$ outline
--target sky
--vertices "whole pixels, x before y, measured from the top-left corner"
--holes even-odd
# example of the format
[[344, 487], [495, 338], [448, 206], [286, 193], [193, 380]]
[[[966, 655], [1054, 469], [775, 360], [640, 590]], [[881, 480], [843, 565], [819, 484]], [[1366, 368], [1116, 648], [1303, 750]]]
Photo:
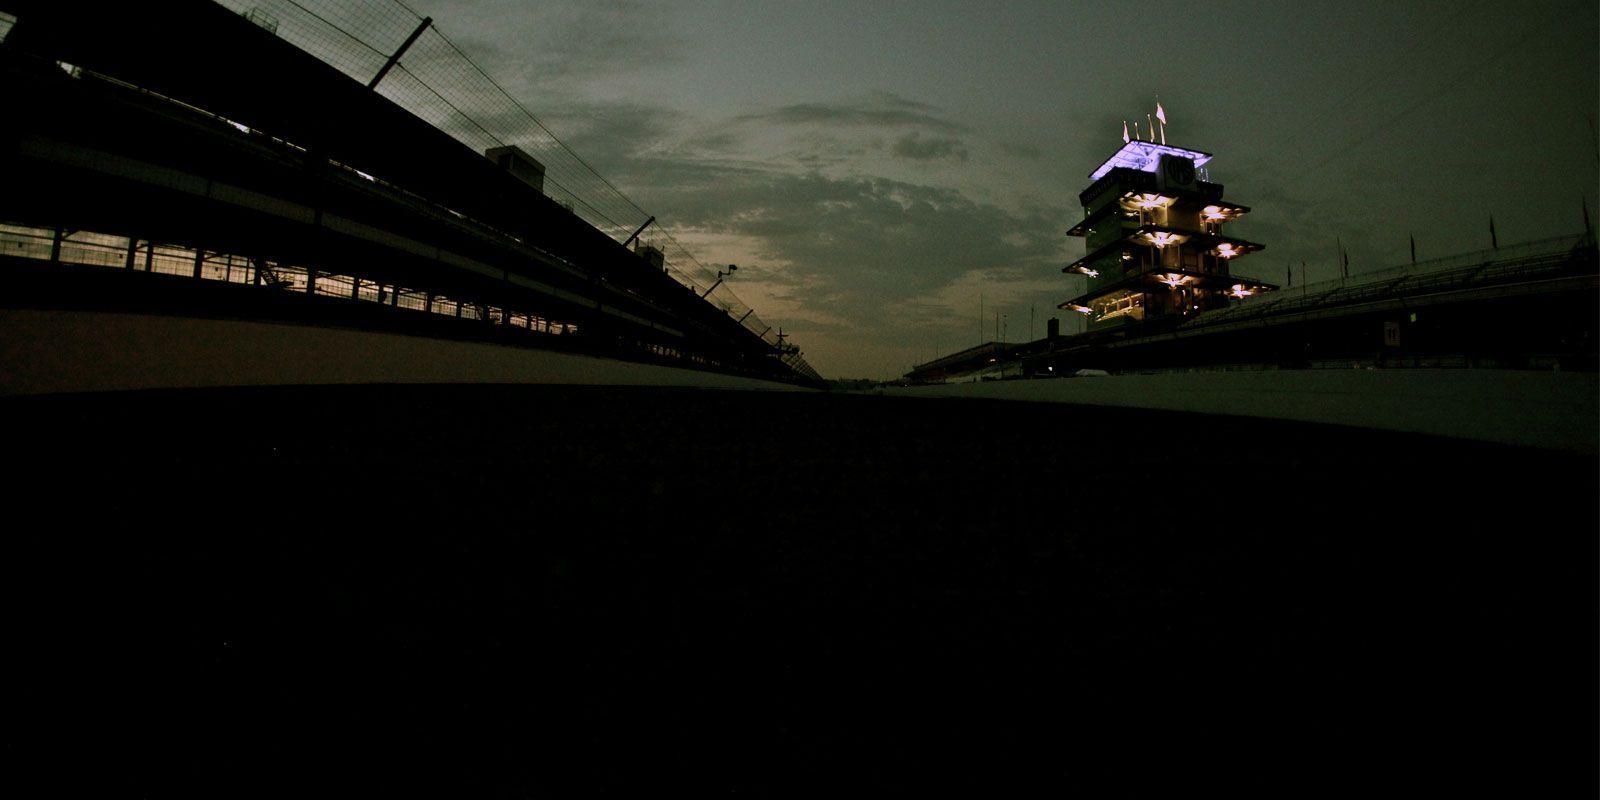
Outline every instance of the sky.
[[1051, 315], [1072, 332], [1083, 322], [1055, 306], [1083, 288], [1059, 269], [1083, 254], [1082, 240], [1064, 235], [1084, 214], [1077, 198], [1090, 172], [1120, 147], [1123, 120], [1142, 122], [1159, 100], [1168, 114], [1168, 142], [1215, 154], [1208, 168], [1229, 199], [1254, 209], [1229, 232], [1267, 247], [1234, 263], [1235, 272], [1279, 284], [1337, 277], [1339, 245], [1349, 252], [1352, 274], [1406, 263], [1412, 235], [1421, 260], [1489, 247], [1490, 216], [1502, 245], [1578, 232], [1599, 207], [1600, 13], [1591, 0], [1404, 2], [1047, 2], [675, 0], [416, 0], [412, 3], [559, 137], [708, 265], [738, 264], [732, 287], [766, 321], [780, 325], [825, 378], [890, 378], [932, 358], [989, 340], [1024, 341], [1042, 336]]

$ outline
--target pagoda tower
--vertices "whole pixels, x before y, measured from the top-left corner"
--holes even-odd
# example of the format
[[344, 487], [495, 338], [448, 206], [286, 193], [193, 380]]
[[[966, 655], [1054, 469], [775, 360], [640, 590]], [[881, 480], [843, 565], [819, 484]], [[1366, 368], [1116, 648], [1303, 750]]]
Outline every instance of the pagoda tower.
[[1159, 142], [1153, 129], [1146, 140], [1123, 133], [1124, 145], [1089, 175], [1090, 185], [1078, 195], [1086, 217], [1067, 234], [1086, 238], [1086, 255], [1062, 271], [1088, 276], [1087, 292], [1058, 305], [1087, 315], [1090, 331], [1129, 325], [1175, 324], [1209, 309], [1222, 307], [1243, 297], [1278, 287], [1230, 274], [1233, 259], [1264, 249], [1263, 245], [1224, 235], [1223, 225], [1249, 212], [1250, 208], [1222, 200], [1224, 186], [1209, 181], [1203, 167], [1213, 156], [1205, 152], [1170, 145], [1165, 142], [1165, 114], [1158, 104], [1157, 119], [1161, 119]]

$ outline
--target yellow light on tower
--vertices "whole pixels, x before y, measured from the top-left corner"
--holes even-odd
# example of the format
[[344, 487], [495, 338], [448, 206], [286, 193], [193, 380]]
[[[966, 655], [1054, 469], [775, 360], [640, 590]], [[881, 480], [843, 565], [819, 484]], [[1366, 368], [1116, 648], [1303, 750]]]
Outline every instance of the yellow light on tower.
[[1154, 231], [1144, 234], [1143, 238], [1150, 244], [1159, 248], [1163, 248], [1175, 244], [1180, 244], [1188, 238], [1183, 235], [1174, 233], [1167, 231]]
[[1176, 202], [1176, 198], [1155, 193], [1137, 193], [1131, 192], [1123, 196], [1122, 205], [1125, 209], [1131, 207], [1135, 209], [1147, 211], [1167, 207]]

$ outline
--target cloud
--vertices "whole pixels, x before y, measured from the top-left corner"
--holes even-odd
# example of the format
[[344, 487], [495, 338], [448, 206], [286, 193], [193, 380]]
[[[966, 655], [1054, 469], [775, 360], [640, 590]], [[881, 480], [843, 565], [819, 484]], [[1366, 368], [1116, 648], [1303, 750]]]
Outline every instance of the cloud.
[[1002, 153], [1012, 157], [1029, 160], [1039, 160], [1044, 158], [1044, 152], [1038, 147], [1024, 143], [1002, 141], [997, 144]]
[[925, 137], [919, 132], [914, 131], [894, 141], [890, 151], [897, 157], [918, 161], [926, 161], [950, 159], [965, 162], [969, 156], [968, 150], [961, 140], [951, 137]]
[[574, 151], [605, 173], [631, 159], [658, 149], [673, 146], [679, 128], [683, 121], [682, 115], [670, 109], [626, 101], [602, 102], [555, 98], [542, 104], [539, 116], [541, 121]]
[[725, 128], [694, 134], [681, 143], [682, 148], [691, 152], [723, 154], [736, 152], [745, 139], [738, 132]]
[[859, 100], [831, 102], [811, 102], [787, 105], [769, 111], [741, 116], [740, 121], [757, 121], [791, 125], [837, 126], [891, 128], [915, 127], [933, 131], [956, 132], [966, 130], [964, 126], [935, 115], [933, 106], [881, 92]]
[[[584, 94], [557, 89], [541, 92], [539, 118], [637, 206], [659, 217], [659, 223], [707, 266], [735, 261], [742, 267], [727, 287], [769, 324], [781, 325], [824, 373], [896, 375], [935, 341], [962, 342], [977, 330], [975, 310], [963, 307], [981, 291], [988, 291], [992, 307], [1012, 301], [1026, 315], [1025, 295], [1044, 309], [1071, 293], [1057, 270], [1064, 261], [1061, 231], [1075, 210], [1053, 200], [1005, 209], [957, 189], [880, 176], [896, 162], [962, 162], [971, 158], [961, 130], [927, 105], [882, 93], [843, 103], [798, 104], [731, 120], [696, 120], [680, 112], [640, 102], [587, 100]], [[550, 141], [522, 112], [489, 96], [477, 110], [477, 123], [527, 149], [549, 167], [547, 191], [560, 186], [604, 194], [603, 184]], [[690, 261], [675, 264], [709, 286], [714, 279]], [[452, 118], [445, 126], [462, 135], [481, 130]], [[637, 223], [619, 200], [617, 222]]]
[[602, 176], [628, 172], [639, 158], [658, 152], [686, 149], [698, 153], [706, 148], [686, 145], [680, 131], [686, 125], [683, 115], [670, 109], [626, 101], [590, 101], [561, 96], [550, 97], [541, 105], [537, 121], [509, 100], [491, 94], [475, 111], [472, 121], [454, 113], [433, 121], [442, 129], [478, 150], [500, 142], [518, 146], [546, 167], [546, 183], [594, 194], [608, 194], [591, 168]]
[[974, 304], [979, 291], [988, 291], [991, 309], [1007, 306], [1013, 337], [1026, 329], [1029, 304], [1037, 304], [1039, 331], [1057, 302], [1074, 291], [1058, 268], [1066, 261], [1063, 222], [1072, 216], [1068, 207], [1032, 206], [1013, 211], [975, 200], [957, 190], [871, 176], [835, 176], [768, 165], [718, 163], [676, 158], [646, 158], [618, 178], [662, 220], [690, 250], [712, 260], [737, 259], [742, 267], [733, 289], [768, 322], [780, 322], [825, 373], [892, 375], [904, 371], [910, 358], [924, 361], [930, 342], [962, 343], [977, 330]]
[[652, 183], [639, 192], [654, 197], [654, 206], [671, 210], [671, 218], [684, 227], [702, 232], [752, 237], [765, 243], [765, 257], [783, 262], [795, 270], [828, 275], [837, 285], [870, 290], [877, 300], [904, 296], [976, 267], [995, 267], [1043, 257], [1054, 249], [1058, 214], [1038, 209], [1019, 215], [971, 199], [956, 190], [867, 176], [834, 178], [817, 172], [796, 174], [780, 170], [657, 161], [646, 168], [650, 174], [636, 176]]
[[[515, 93], [522, 88], [625, 74], [678, 61], [687, 46], [661, 24], [662, 9], [634, 0], [587, 0], [582, 4], [533, 6], [512, 0], [488, 2], [474, 1], [434, 11], [435, 18], [449, 21], [446, 33], [490, 73]], [[427, 57], [421, 49], [414, 55], [408, 54], [408, 61]]]

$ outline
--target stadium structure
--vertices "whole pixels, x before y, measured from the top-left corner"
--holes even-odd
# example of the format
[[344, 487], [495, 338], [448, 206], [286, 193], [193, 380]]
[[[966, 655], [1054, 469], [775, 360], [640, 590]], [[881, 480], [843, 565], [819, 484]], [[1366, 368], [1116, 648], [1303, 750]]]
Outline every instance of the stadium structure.
[[[395, 7], [331, 4], [319, 14], [295, 2], [249, 6], [188, 0], [156, 4], [88, 4], [6, 0], [0, 3], [0, 80], [8, 87], [8, 108], [0, 129], [0, 261], [6, 271], [7, 391], [108, 387], [62, 380], [62, 372], [175, 370], [200, 383], [261, 382], [562, 381], [604, 373], [635, 383], [663, 380], [821, 385], [797, 347], [734, 296], [726, 279], [737, 267], [709, 269], [559, 141], [424, 18], [396, 16]], [[412, 372], [430, 359], [446, 367]]]
[[[0, 395], [13, 520], [0, 544], [8, 606], [8, 784], [78, 797], [334, 796], [338, 797], [755, 796], [827, 793], [1136, 796], [1360, 796], [1381, 785], [1449, 795], [1563, 796], [1594, 777], [1594, 691], [1595, 374], [1412, 370], [1187, 375], [955, 385], [868, 393], [788, 391], [814, 376], [795, 351], [637, 209], [627, 204], [400, 0], [265, 0], [107, 4], [0, 0], [0, 224]], [[1084, 335], [981, 347], [942, 361], [943, 370], [1263, 362], [1361, 352], [1396, 365], [1464, 357], [1593, 362], [1593, 330], [1594, 239], [1575, 237], [1240, 298], [1196, 261], [1190, 313], [1123, 315]], [[1424, 416], [1520, 431], [1511, 442], [1422, 435], [1440, 428], [1362, 428], [1353, 405], [1409, 423]], [[1148, 395], [1151, 383], [1208, 408], [983, 399], [1106, 389]], [[1257, 390], [1310, 378], [1340, 386], [1299, 396]], [[1251, 416], [1262, 400], [1310, 409], [1298, 418]], [[757, 387], [761, 392], [663, 390], [662, 385]], [[1174, 475], [1224, 475], [1197, 491]]]
[[1160, 142], [1131, 137], [1089, 176], [1092, 184], [1080, 194], [1085, 216], [1067, 234], [1086, 238], [1086, 255], [1062, 269], [1089, 281], [1085, 292], [1058, 306], [1085, 316], [1088, 324], [1078, 335], [1060, 336], [1058, 319], [1048, 320], [1046, 338], [1024, 343], [988, 342], [914, 366], [903, 380], [914, 383], [1033, 377], [1065, 377], [1081, 373], [1293, 368], [1414, 367], [1596, 370], [1600, 288], [1595, 237], [1585, 212], [1583, 233], [1465, 253], [1285, 288], [1231, 273], [1231, 262], [1265, 246], [1223, 234], [1221, 226], [1251, 210], [1222, 199], [1223, 187], [1206, 179], [1205, 166], [1212, 154], [1166, 144], [1163, 124]]

